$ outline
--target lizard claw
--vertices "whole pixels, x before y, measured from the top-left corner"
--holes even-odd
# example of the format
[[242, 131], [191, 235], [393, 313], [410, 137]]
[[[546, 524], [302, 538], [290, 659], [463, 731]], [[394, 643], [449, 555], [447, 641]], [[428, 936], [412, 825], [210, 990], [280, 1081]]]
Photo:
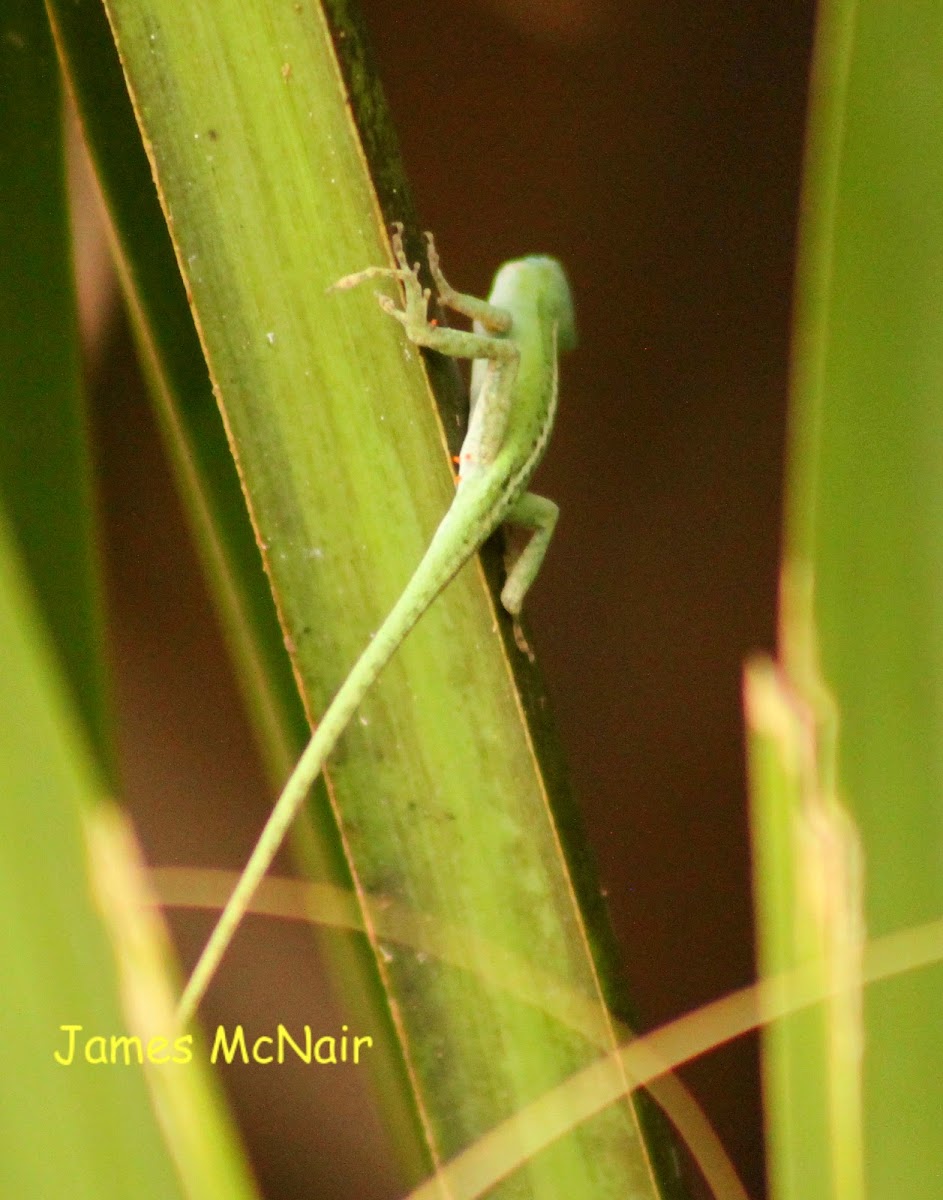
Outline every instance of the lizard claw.
[[535, 655], [528, 642], [518, 618], [514, 616], [513, 623], [513, 636], [518, 649], [528, 658], [529, 662], [533, 664], [535, 661]]
[[395, 303], [390, 297], [378, 291], [375, 294], [378, 303], [382, 310], [393, 315], [399, 315], [399, 311], [396, 307]]

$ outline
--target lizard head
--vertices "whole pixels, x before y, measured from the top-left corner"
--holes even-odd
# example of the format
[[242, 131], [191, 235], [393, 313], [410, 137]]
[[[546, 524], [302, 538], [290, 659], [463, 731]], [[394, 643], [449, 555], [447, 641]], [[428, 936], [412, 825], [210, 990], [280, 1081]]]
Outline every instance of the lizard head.
[[490, 297], [495, 304], [502, 305], [504, 296], [513, 297], [512, 311], [522, 303], [532, 303], [542, 320], [557, 323], [557, 345], [561, 351], [573, 350], [577, 341], [574, 311], [570, 288], [564, 269], [558, 260], [549, 256], [532, 255], [506, 263], [499, 270], [495, 278]]

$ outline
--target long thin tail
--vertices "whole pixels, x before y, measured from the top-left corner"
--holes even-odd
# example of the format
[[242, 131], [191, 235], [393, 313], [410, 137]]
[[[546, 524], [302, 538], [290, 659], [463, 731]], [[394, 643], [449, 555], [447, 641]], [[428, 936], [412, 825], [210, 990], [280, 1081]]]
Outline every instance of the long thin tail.
[[[190, 1022], [261, 881], [270, 866], [304, 800], [330, 754], [365, 695], [411, 629], [476, 547], [442, 545], [451, 541], [446, 532], [447, 516], [414, 575], [369, 645], [362, 654], [330, 704], [288, 780], [271, 813], [242, 874], [202, 952], [182, 994], [177, 1011], [178, 1026], [183, 1028]], [[448, 562], [432, 595], [428, 593], [431, 560], [442, 558]]]

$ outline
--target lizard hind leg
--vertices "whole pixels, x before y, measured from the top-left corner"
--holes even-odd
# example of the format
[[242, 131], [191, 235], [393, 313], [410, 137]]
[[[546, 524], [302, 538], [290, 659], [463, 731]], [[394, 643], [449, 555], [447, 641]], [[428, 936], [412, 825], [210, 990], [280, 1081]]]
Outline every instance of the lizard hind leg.
[[538, 573], [553, 533], [559, 514], [559, 507], [550, 500], [531, 493], [525, 493], [512, 506], [505, 517], [505, 524], [519, 527], [530, 532], [530, 537], [520, 549], [506, 536], [505, 568], [506, 580], [501, 593], [501, 603], [513, 619], [514, 636], [517, 646], [532, 662], [534, 657], [521, 628], [519, 618], [525, 596]]

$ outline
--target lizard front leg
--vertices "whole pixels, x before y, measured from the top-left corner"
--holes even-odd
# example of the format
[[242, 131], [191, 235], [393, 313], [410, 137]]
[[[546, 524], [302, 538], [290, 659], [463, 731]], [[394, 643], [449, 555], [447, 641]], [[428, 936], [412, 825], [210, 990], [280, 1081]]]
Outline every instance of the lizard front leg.
[[[431, 291], [423, 288], [419, 279], [419, 264], [409, 265], [403, 244], [403, 225], [398, 222], [393, 225], [391, 244], [397, 267], [371, 267], [339, 279], [329, 290], [346, 290], [372, 278], [394, 278], [402, 284], [404, 297], [402, 309], [386, 295], [377, 292], [377, 299], [382, 309], [401, 323], [410, 341], [452, 357], [498, 361], [516, 360], [519, 352], [514, 342], [501, 336], [443, 328], [427, 317]], [[466, 312], [497, 333], [509, 330], [512, 317], [502, 309], [453, 290], [443, 278], [431, 234], [427, 236], [430, 242], [430, 266], [437, 283], [445, 287], [443, 302], [461, 312]]]
[[435, 282], [440, 304], [478, 323], [484, 331], [499, 334], [506, 334], [510, 332], [512, 323], [511, 315], [504, 309], [492, 304], [488, 301], [455, 290], [448, 282], [442, 272], [439, 257], [432, 234], [428, 231], [425, 235], [428, 248], [427, 254], [430, 271]]
[[419, 263], [410, 267], [403, 244], [403, 225], [395, 222], [391, 242], [396, 267], [368, 268], [339, 280], [332, 288], [345, 290], [371, 278], [394, 278], [401, 283], [403, 290], [402, 308], [383, 293], [377, 293], [377, 300], [383, 310], [402, 324], [407, 337], [413, 343], [452, 357], [471, 359], [486, 365], [471, 403], [470, 426], [459, 457], [459, 474], [461, 479], [491, 464], [503, 441], [520, 352], [517, 343], [499, 330], [510, 331], [511, 317], [503, 308], [453, 290], [443, 276], [433, 239], [428, 233], [430, 268], [438, 286], [444, 289], [444, 303], [497, 331], [492, 334], [478, 331], [470, 332], [440, 326], [428, 317], [429, 289], [424, 289], [419, 279]]
[[[419, 280], [419, 263], [410, 268], [402, 243], [402, 225], [394, 226], [392, 246], [398, 268], [394, 275], [403, 282], [404, 304], [400, 309], [387, 296], [377, 295], [381, 308], [400, 322], [409, 338], [414, 344], [427, 347], [452, 357], [498, 361], [517, 360], [519, 353], [517, 346], [511, 341], [500, 336], [450, 329], [428, 319], [428, 304], [431, 294], [428, 289], [423, 289]], [[499, 323], [509, 329], [511, 321], [510, 314], [486, 303], [453, 291], [442, 276], [434, 246], [430, 238], [434, 277], [444, 283], [448, 294], [456, 303], [468, 301], [467, 308], [473, 304], [487, 310], [492, 327]]]

